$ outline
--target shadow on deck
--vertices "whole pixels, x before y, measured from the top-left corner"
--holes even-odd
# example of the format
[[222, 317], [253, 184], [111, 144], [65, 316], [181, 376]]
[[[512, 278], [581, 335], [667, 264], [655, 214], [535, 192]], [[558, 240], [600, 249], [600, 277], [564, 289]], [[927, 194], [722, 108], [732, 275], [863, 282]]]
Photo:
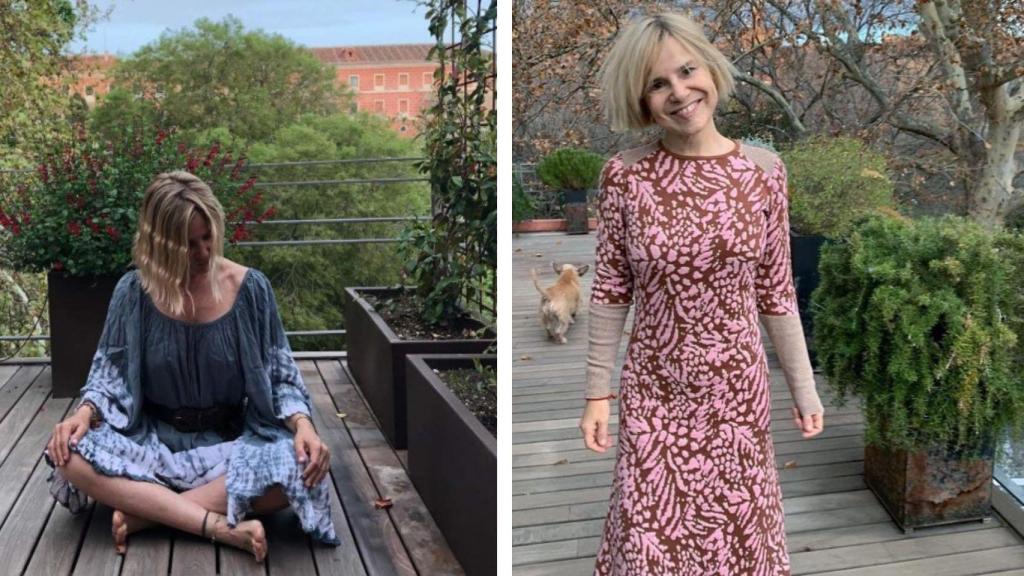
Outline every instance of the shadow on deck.
[[[40, 457], [54, 427], [78, 401], [52, 398], [49, 366], [38, 364], [0, 366], [0, 559], [0, 573], [45, 575], [146, 574], [259, 574], [432, 575], [464, 574], [407, 475], [403, 461], [405, 454], [391, 450], [341, 361], [331, 360], [300, 360], [299, 365], [312, 398], [315, 426], [332, 451], [332, 503], [334, 523], [342, 545], [336, 548], [312, 543], [300, 528], [291, 509], [264, 517], [270, 552], [263, 564], [255, 563], [249, 554], [166, 528], [144, 531], [129, 538], [127, 555], [116, 556], [110, 531], [111, 509], [95, 503], [75, 517], [51, 498], [45, 478], [50, 470]], [[389, 509], [376, 509], [375, 500], [389, 497], [394, 505]]]
[[[587, 332], [587, 308], [584, 304], [564, 346], [547, 340], [536, 315], [539, 299], [530, 279], [530, 268], [536, 268], [545, 285], [554, 281], [550, 261], [594, 264], [595, 236], [543, 235], [518, 236], [512, 241], [512, 427], [513, 573], [520, 576], [545, 575], [568, 576], [592, 574], [610, 496], [615, 450], [602, 455], [585, 450], [577, 424], [582, 413]], [[898, 529], [863, 481], [863, 418], [855, 401], [840, 409], [833, 406], [825, 379], [818, 374], [818, 390], [826, 410], [826, 428], [819, 436], [805, 441], [792, 423], [789, 411], [792, 401], [769, 340], [765, 339], [771, 376], [773, 438], [784, 501], [786, 532], [793, 574], [922, 575], [1024, 574], [1024, 542], [997, 513], [990, 521], [921, 529], [907, 535]], [[617, 402], [613, 402], [610, 431], [617, 444]], [[583, 277], [583, 302], [587, 302], [593, 272]], [[628, 338], [623, 338], [616, 369], [621, 369]], [[617, 391], [618, 373], [612, 387]]]

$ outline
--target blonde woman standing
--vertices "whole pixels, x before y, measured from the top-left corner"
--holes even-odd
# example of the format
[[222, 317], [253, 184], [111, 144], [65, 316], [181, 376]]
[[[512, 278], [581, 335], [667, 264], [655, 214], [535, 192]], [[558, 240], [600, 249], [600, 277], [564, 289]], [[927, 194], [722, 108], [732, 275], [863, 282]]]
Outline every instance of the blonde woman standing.
[[587, 447], [601, 453], [612, 447], [608, 432], [611, 372], [628, 311], [635, 304], [635, 317], [621, 378], [618, 450], [610, 505], [595, 574], [627, 576], [789, 575], [779, 483], [770, 432], [771, 402], [767, 363], [757, 321], [763, 322], [781, 361], [794, 401], [793, 420], [806, 439], [822, 432], [824, 411], [817, 395], [802, 332], [791, 274], [785, 166], [773, 152], [725, 138], [715, 129], [714, 110], [731, 95], [733, 67], [691, 19], [676, 13], [639, 18], [624, 30], [612, 49], [601, 74], [605, 111], [613, 129], [639, 129], [656, 123], [664, 136], [648, 146], [619, 153], [606, 164], [602, 175], [595, 277], [591, 293], [587, 400], [580, 426]]
[[145, 192], [132, 254], [137, 269], [124, 274], [113, 293], [103, 333], [76, 413], [56, 426], [45, 454], [52, 467], [51, 493], [74, 513], [85, 507], [85, 494], [115, 509], [112, 530], [118, 552], [124, 554], [128, 535], [157, 522], [250, 551], [261, 562], [268, 547], [261, 522], [244, 518], [292, 506], [306, 532], [323, 543], [338, 544], [330, 514], [328, 480], [329, 452], [312, 427], [309, 397], [282, 329], [271, 284], [263, 274], [223, 258], [224, 218], [222, 207], [208, 186], [193, 174], [179, 171], [158, 175]]

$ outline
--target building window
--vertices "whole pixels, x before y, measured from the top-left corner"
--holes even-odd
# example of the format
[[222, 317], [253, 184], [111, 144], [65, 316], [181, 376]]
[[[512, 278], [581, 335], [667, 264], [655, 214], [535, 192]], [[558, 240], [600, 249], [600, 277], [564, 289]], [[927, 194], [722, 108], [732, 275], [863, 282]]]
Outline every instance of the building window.
[[422, 83], [423, 88], [428, 89], [432, 87], [433, 83], [433, 72], [424, 72], [422, 80], [423, 84]]
[[359, 75], [349, 75], [349, 84], [351, 89], [358, 92], [359, 86]]
[[383, 89], [385, 84], [384, 79], [384, 74], [374, 74], [374, 89]]
[[386, 113], [385, 106], [385, 100], [375, 100], [374, 105], [374, 111], [377, 113]]
[[408, 89], [409, 79], [409, 75], [406, 73], [400, 73], [398, 77], [398, 83], [400, 89]]
[[398, 99], [398, 112], [401, 114], [408, 114], [409, 102], [407, 99]]

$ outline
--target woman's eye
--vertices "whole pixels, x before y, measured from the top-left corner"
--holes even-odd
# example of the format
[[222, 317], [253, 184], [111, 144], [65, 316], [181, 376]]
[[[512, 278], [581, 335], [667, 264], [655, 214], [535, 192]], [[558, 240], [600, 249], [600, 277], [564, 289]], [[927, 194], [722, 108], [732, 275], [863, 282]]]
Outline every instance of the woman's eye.
[[695, 69], [691, 67], [685, 67], [681, 69], [681, 72], [683, 76], [688, 76], [693, 73]]
[[658, 90], [664, 87], [665, 83], [661, 81], [656, 81], [652, 82], [649, 89], [652, 91]]

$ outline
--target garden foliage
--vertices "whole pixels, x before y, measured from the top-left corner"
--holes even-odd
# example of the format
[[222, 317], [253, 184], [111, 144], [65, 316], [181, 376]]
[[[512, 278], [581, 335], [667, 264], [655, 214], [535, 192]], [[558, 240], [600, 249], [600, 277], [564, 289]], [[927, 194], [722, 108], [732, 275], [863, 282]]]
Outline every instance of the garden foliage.
[[603, 157], [593, 152], [571, 148], [562, 148], [546, 156], [537, 166], [537, 175], [546, 185], [556, 190], [590, 190], [596, 188], [598, 184], [598, 179], [604, 163]]
[[1024, 433], [1024, 369], [1020, 338], [1024, 324], [1024, 296], [1019, 292], [1024, 280], [1024, 239], [1001, 232], [992, 235], [973, 223], [954, 217], [914, 220], [877, 215], [859, 220], [849, 237], [824, 246], [820, 257], [821, 283], [813, 295], [814, 333], [819, 362], [841, 406], [849, 395], [859, 396], [866, 416], [866, 443], [913, 450], [936, 446], [956, 447], [968, 454], [991, 449], [992, 436], [1012, 425], [1016, 434]]
[[886, 173], [886, 160], [884, 156], [867, 148], [862, 141], [852, 138], [813, 137], [799, 142], [781, 154], [787, 170], [790, 199], [790, 222], [794, 232], [806, 235], [821, 235], [834, 238], [845, 234], [855, 219], [879, 208], [893, 208], [893, 185]]
[[[429, 54], [441, 64], [435, 73], [436, 97], [426, 116], [427, 120], [422, 133], [426, 159], [419, 167], [430, 179], [432, 211], [431, 222], [407, 229], [404, 246], [408, 261], [406, 268], [422, 304], [422, 319], [428, 324], [449, 325], [463, 317], [468, 303], [484, 302], [476, 311], [488, 322], [494, 322], [497, 248], [496, 139], [496, 111], [487, 102], [493, 83], [493, 55], [483, 49], [496, 24], [497, 4], [491, 0], [479, 14], [468, 11], [465, 3], [458, 0], [435, 0], [428, 5], [427, 15], [430, 31], [437, 41]], [[460, 41], [457, 47], [449, 47], [446, 35], [449, 25], [456, 26]]]

